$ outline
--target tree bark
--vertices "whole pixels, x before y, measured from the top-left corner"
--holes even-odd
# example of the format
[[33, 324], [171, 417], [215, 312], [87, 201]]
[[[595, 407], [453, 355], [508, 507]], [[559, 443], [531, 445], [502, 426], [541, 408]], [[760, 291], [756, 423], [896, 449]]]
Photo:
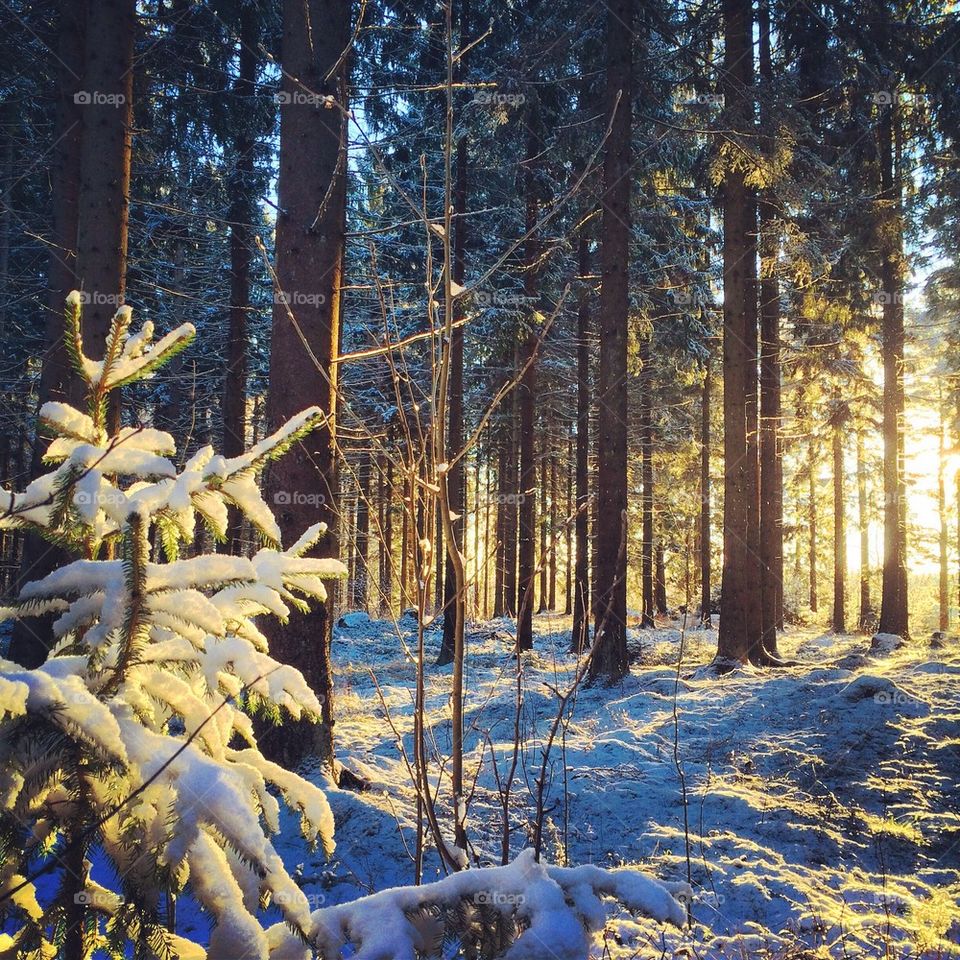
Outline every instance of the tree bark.
[[629, 302], [631, 155], [633, 76], [632, 52], [634, 0], [610, 0], [606, 24], [606, 83], [604, 113], [611, 118], [610, 135], [604, 149], [602, 208], [601, 291], [599, 315], [600, 353], [597, 387], [598, 411], [598, 480], [595, 579], [595, 639], [590, 675], [616, 682], [629, 671], [626, 636], [627, 450], [627, 358]]
[[[780, 290], [776, 271], [779, 248], [776, 223], [776, 198], [771, 188], [764, 192], [759, 208], [761, 270], [760, 293], [760, 503], [761, 629], [764, 649], [778, 657], [777, 632], [783, 625], [783, 537], [782, 456], [779, 435], [781, 411], [780, 331]], [[773, 75], [771, 53], [769, 1], [763, 0], [759, 6], [760, 43], [759, 66], [767, 94], [761, 101], [761, 126], [772, 131], [776, 129], [771, 112]], [[763, 138], [765, 155], [772, 158], [776, 151], [775, 135]]]
[[711, 489], [710, 466], [712, 370], [712, 359], [709, 352], [704, 362], [704, 378], [701, 399], [701, 424], [700, 475], [701, 500], [700, 519], [700, 584], [701, 588], [700, 609], [700, 621], [703, 626], [712, 625], [712, 617], [711, 536]]
[[[242, 453], [246, 447], [247, 317], [250, 307], [250, 282], [256, 197], [254, 178], [254, 155], [255, 139], [253, 106], [256, 90], [258, 35], [258, 12], [251, 3], [240, 7], [240, 31], [238, 51], [238, 73], [233, 92], [237, 108], [233, 115], [233, 167], [228, 186], [230, 198], [230, 304], [228, 316], [227, 366], [223, 398], [223, 455], [234, 458]], [[239, 511], [231, 509], [228, 535], [232, 553], [239, 553], [242, 545], [242, 516]]]
[[[83, 313], [84, 341], [87, 354], [102, 358], [111, 321], [125, 294], [133, 107], [133, 58], [136, 0], [100, 0], [89, 5], [85, 49], [84, 92], [90, 101], [84, 106], [77, 235], [77, 276], [86, 298]], [[116, 390], [111, 396], [110, 425], [119, 425], [119, 396]], [[81, 401], [79, 380], [74, 398]]]
[[548, 609], [552, 611], [556, 609], [557, 603], [557, 568], [558, 546], [558, 503], [559, 499], [558, 480], [558, 456], [556, 451], [551, 451], [549, 460], [550, 480], [550, 505], [548, 531], [548, 547], [547, 560], [549, 565], [548, 582]]
[[[757, 447], [750, 437], [751, 418], [755, 420], [757, 317], [756, 248], [757, 217], [755, 193], [745, 180], [743, 171], [733, 168], [726, 171], [723, 187], [723, 239], [724, 335], [723, 342], [724, 480], [723, 561], [720, 626], [718, 636], [718, 661], [762, 660], [758, 558], [751, 548], [757, 508], [756, 462], [749, 462]], [[752, 14], [750, 0], [724, 0], [725, 57], [723, 90], [729, 127], [743, 135], [753, 130]]]
[[860, 630], [865, 631], [872, 628], [874, 617], [871, 598], [869, 551], [869, 524], [866, 465], [862, 430], [857, 430], [857, 473], [858, 495], [858, 522], [860, 538], [860, 596], [858, 626]]
[[[337, 556], [336, 447], [337, 368], [333, 361], [339, 349], [346, 192], [346, 160], [347, 58], [342, 55], [350, 38], [350, 6], [348, 0], [284, 0], [282, 38], [283, 94], [280, 109], [280, 162], [276, 243], [277, 275], [280, 288], [295, 304], [274, 304], [268, 419], [274, 429], [308, 404], [317, 404], [329, 417], [323, 426], [306, 437], [270, 470], [270, 493], [286, 492], [289, 503], [276, 514], [286, 544], [313, 522], [325, 522], [329, 530], [316, 549], [320, 556]], [[291, 765], [309, 754], [333, 763], [333, 692], [331, 654], [333, 590], [329, 599], [306, 615], [294, 612], [287, 624], [272, 633], [275, 658], [298, 668], [322, 701], [322, 722], [291, 733], [289, 723], [267, 746], [273, 756]], [[318, 96], [331, 96], [337, 103], [328, 109], [318, 103]], [[299, 338], [298, 328], [309, 344], [312, 357]]]
[[816, 470], [817, 462], [815, 441], [811, 430], [808, 442], [808, 560], [809, 602], [810, 610], [814, 613], [818, 613], [818, 582], [817, 559], [817, 519]]
[[566, 486], [565, 561], [564, 614], [570, 616], [573, 610], [573, 596], [572, 591], [574, 558], [573, 553], [574, 475], [574, 442], [572, 433], [568, 438], [566, 464]]
[[845, 487], [843, 445], [843, 431], [847, 418], [837, 410], [832, 427], [833, 482], [834, 508], [834, 574], [833, 597], [832, 628], [834, 633], [844, 633], [846, 628], [845, 592], [846, 574], [846, 542]]
[[652, 453], [653, 443], [652, 408], [652, 374], [649, 336], [644, 336], [640, 345], [640, 360], [642, 368], [640, 375], [640, 430], [642, 491], [641, 502], [642, 517], [641, 570], [642, 600], [641, 627], [655, 627], [654, 566], [654, 526], [653, 522], [654, 500]]
[[898, 165], [895, 161], [895, 141], [899, 124], [896, 103], [881, 107], [878, 129], [878, 149], [880, 165], [880, 186], [879, 213], [885, 247], [881, 266], [882, 302], [883, 420], [884, 553], [879, 631], [907, 638], [909, 634], [906, 562], [906, 504], [903, 462], [903, 427], [904, 405], [903, 371], [904, 349], [903, 286], [903, 228], [901, 206], [901, 188]]
[[[58, 69], [56, 118], [54, 127], [51, 172], [52, 189], [51, 200], [52, 227], [48, 251], [47, 274], [47, 298], [43, 355], [38, 397], [40, 404], [50, 400], [65, 400], [70, 392], [69, 382], [72, 373], [64, 342], [64, 306], [66, 295], [77, 287], [76, 254], [79, 210], [80, 170], [84, 106], [77, 102], [77, 95], [83, 88], [83, 70], [87, 14], [87, 3], [83, 0], [61, 0], [59, 7], [57, 54]], [[39, 470], [39, 443], [35, 448], [36, 470]]]
[[546, 612], [548, 608], [548, 598], [550, 571], [549, 566], [548, 528], [549, 514], [549, 502], [548, 495], [550, 467], [549, 463], [548, 442], [545, 429], [541, 447], [540, 468], [540, 484], [539, 493], [540, 499], [539, 522], [539, 594], [538, 613]]
[[588, 280], [590, 269], [589, 239], [581, 228], [578, 244], [578, 270], [581, 282], [578, 309], [577, 342], [577, 393], [576, 486], [575, 554], [573, 612], [571, 648], [574, 653], [582, 653], [588, 646], [590, 603], [589, 564], [589, 431], [591, 398], [589, 362], [590, 358], [590, 310]]
[[357, 610], [366, 610], [368, 605], [369, 561], [369, 520], [371, 459], [369, 449], [360, 450], [357, 466], [357, 474], [358, 496], [356, 513], [355, 542], [355, 565], [352, 586], [351, 606]]
[[942, 632], [949, 630], [949, 585], [948, 562], [948, 518], [946, 498], [945, 419], [942, 387], [940, 385], [938, 399], [939, 422], [938, 427], [938, 514], [940, 526], [939, 535], [939, 606], [938, 629]]
[[[537, 375], [535, 358], [538, 345], [538, 332], [532, 315], [520, 354], [520, 367], [523, 371], [516, 393], [519, 405], [520, 459], [520, 517], [518, 563], [518, 581], [517, 650], [529, 650], [533, 648], [532, 625], [534, 595], [537, 471], [535, 441], [535, 402]], [[537, 204], [532, 163], [539, 149], [539, 144], [532, 132], [528, 140], [524, 179], [527, 233], [532, 231], [537, 219]], [[524, 290], [528, 305], [536, 301], [537, 281], [535, 266], [539, 258], [540, 246], [538, 238], [531, 234], [525, 243], [524, 256], [525, 265]]]
[[665, 617], [668, 613], [666, 589], [664, 544], [658, 540], [655, 547], [655, 571], [654, 594], [654, 613]]

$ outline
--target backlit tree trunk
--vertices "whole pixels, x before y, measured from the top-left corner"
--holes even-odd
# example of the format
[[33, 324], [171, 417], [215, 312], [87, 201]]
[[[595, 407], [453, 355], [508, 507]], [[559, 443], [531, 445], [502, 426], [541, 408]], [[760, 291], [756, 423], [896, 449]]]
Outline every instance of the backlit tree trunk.
[[[256, 86], [258, 30], [258, 12], [252, 4], [240, 8], [240, 40], [238, 48], [238, 75], [233, 92], [238, 108], [234, 114], [233, 168], [228, 187], [230, 195], [230, 302], [228, 322], [227, 360], [223, 399], [223, 454], [227, 457], [239, 456], [246, 447], [247, 318], [250, 309], [250, 272], [253, 243], [252, 231], [257, 201], [254, 182], [254, 151], [253, 108]], [[238, 553], [241, 543], [242, 519], [239, 511], [231, 510], [229, 534], [232, 552]]]
[[641, 507], [642, 516], [641, 571], [642, 614], [641, 625], [645, 627], [655, 626], [654, 611], [654, 528], [653, 521], [654, 499], [652, 454], [653, 450], [652, 405], [652, 372], [650, 352], [650, 336], [644, 336], [640, 345], [640, 359], [642, 367], [640, 375], [640, 411], [641, 480], [642, 484]]
[[906, 561], [906, 506], [903, 451], [904, 390], [903, 385], [904, 335], [903, 299], [903, 230], [899, 165], [895, 156], [899, 119], [897, 103], [879, 107], [878, 144], [881, 185], [879, 204], [882, 232], [885, 243], [881, 267], [882, 297], [882, 356], [884, 373], [883, 415], [884, 552], [881, 605], [879, 631], [906, 637], [909, 633]]
[[839, 410], [834, 416], [832, 427], [833, 484], [834, 514], [834, 574], [832, 628], [835, 633], [844, 633], [846, 628], [845, 593], [846, 571], [846, 540], [845, 489], [843, 443], [843, 432], [847, 419]]
[[[521, 350], [520, 367], [523, 371], [517, 392], [520, 414], [519, 421], [520, 443], [520, 526], [519, 531], [518, 576], [517, 649], [522, 650], [533, 649], [532, 622], [534, 594], [537, 482], [537, 471], [535, 441], [535, 399], [537, 386], [537, 372], [535, 359], [538, 343], [536, 327], [531, 316]], [[530, 232], [536, 222], [537, 208], [532, 162], [539, 150], [539, 143], [531, 133], [528, 142], [527, 156], [529, 161], [525, 168], [526, 229]], [[539, 256], [539, 241], [532, 234], [525, 243], [524, 258], [526, 266], [524, 277], [524, 289], [528, 305], [534, 303], [537, 293], [537, 280], [534, 268]]]
[[[89, 355], [102, 358], [110, 323], [125, 294], [131, 146], [133, 122], [133, 58], [136, 0], [99, 0], [89, 5], [86, 35], [84, 91], [89, 101], [83, 108], [83, 129], [77, 233], [77, 276], [87, 300], [83, 313], [84, 343]], [[114, 424], [119, 422], [119, 398], [115, 395], [109, 416]]]
[[[333, 361], [339, 349], [346, 185], [347, 58], [342, 57], [351, 33], [349, 0], [283, 0], [281, 113], [276, 252], [278, 285], [288, 301], [274, 304], [268, 419], [273, 428], [308, 405], [315, 404], [327, 413], [327, 423], [300, 441], [288, 455], [270, 468], [269, 493], [285, 492], [288, 503], [276, 512], [285, 545], [291, 543], [310, 524], [321, 520], [330, 528], [317, 547], [319, 555], [338, 556], [335, 496], [338, 487], [335, 455], [336, 367]], [[333, 689], [330, 653], [333, 612], [333, 590], [330, 599], [307, 614], [292, 612], [289, 622], [272, 636], [276, 658], [298, 668], [322, 701], [322, 724], [305, 725], [292, 736], [289, 723], [267, 746], [272, 755], [291, 765], [311, 753], [330, 763], [333, 757]], [[336, 104], [327, 108], [318, 99], [328, 95]], [[308, 340], [309, 352], [301, 341], [299, 332]]]
[[[723, 182], [723, 244], [724, 330], [723, 343], [724, 481], [723, 562], [718, 657], [720, 661], [760, 660], [762, 653], [760, 614], [759, 559], [751, 548], [758, 503], [756, 463], [749, 462], [757, 447], [749, 435], [751, 420], [755, 420], [757, 320], [756, 250], [757, 217], [756, 198], [741, 169], [728, 168]], [[728, 126], [745, 135], [753, 130], [752, 10], [749, 0], [723, 0], [725, 42], [723, 91]]]
[[628, 410], [626, 380], [629, 300], [631, 158], [633, 0], [610, 0], [607, 10], [606, 37], [606, 85], [604, 114], [612, 119], [611, 134], [605, 145], [602, 202], [601, 291], [599, 315], [600, 355], [597, 380], [598, 438], [597, 528], [595, 550], [595, 642], [590, 674], [617, 681], [628, 672], [626, 633], [627, 457]]
[[[777, 656], [777, 630], [783, 626], [782, 460], [779, 436], [781, 411], [780, 334], [780, 290], [776, 272], [779, 247], [777, 235], [775, 198], [772, 190], [767, 190], [759, 205], [761, 271], [760, 292], [760, 528], [759, 532], [762, 600], [761, 625], [764, 649]], [[773, 69], [772, 71], [769, 0], [761, 0], [759, 8], [760, 36], [759, 66], [766, 93], [761, 102], [761, 126], [773, 132], [776, 128], [771, 113]], [[776, 150], [775, 137], [764, 137], [763, 148], [768, 157], [774, 155]]]
[[866, 465], [862, 430], [857, 430], [857, 476], [858, 498], [858, 522], [860, 538], [860, 596], [858, 626], [860, 630], [871, 629], [874, 617], [871, 598], [869, 548], [869, 520]]
[[577, 326], [577, 405], [575, 533], [574, 589], [571, 647], [575, 653], [582, 653], [587, 647], [590, 617], [589, 550], [589, 449], [590, 397], [589, 348], [590, 318], [589, 289], [587, 278], [590, 271], [589, 241], [582, 228], [578, 242], [578, 270], [581, 280]]
[[704, 378], [701, 397], [700, 476], [701, 505], [700, 510], [700, 583], [701, 587], [700, 610], [700, 622], [707, 626], [712, 623], [711, 609], [712, 605], [711, 588], [711, 491], [710, 464], [711, 421], [712, 361], [709, 353], [704, 362]]

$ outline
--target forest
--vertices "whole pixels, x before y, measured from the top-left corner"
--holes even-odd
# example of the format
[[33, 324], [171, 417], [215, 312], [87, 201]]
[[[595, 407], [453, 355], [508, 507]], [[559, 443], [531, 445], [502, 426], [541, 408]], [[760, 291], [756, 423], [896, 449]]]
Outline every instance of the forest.
[[960, 955], [960, 14], [954, 0], [505, 0], [0, 0], [0, 960], [816, 960], [943, 960]]

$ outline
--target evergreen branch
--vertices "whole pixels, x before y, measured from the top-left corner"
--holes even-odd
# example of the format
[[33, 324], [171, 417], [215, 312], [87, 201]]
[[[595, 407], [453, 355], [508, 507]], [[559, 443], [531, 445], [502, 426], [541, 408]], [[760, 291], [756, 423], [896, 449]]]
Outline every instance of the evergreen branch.
[[105, 824], [147, 790], [179, 756], [187, 750], [205, 727], [213, 720], [222, 709], [243, 694], [251, 691], [252, 687], [281, 668], [282, 664], [278, 664], [270, 670], [243, 684], [237, 695], [225, 697], [187, 737], [177, 750], [150, 776], [134, 790], [69, 842], [56, 858], [33, 871], [18, 884], [0, 894], [0, 904], [12, 899], [16, 894], [30, 886], [37, 880], [56, 869], [63, 856], [83, 844], [97, 833]]

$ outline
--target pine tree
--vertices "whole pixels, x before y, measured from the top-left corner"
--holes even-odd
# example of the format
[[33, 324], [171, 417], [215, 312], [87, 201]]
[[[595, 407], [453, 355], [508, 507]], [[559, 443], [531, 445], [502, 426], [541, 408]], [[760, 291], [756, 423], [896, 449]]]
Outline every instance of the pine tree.
[[[23, 588], [6, 618], [54, 613], [55, 645], [45, 665], [30, 671], [4, 660], [0, 688], [4, 810], [0, 823], [4, 896], [22, 924], [4, 946], [18, 957], [58, 949], [76, 958], [97, 950], [121, 958], [130, 942], [160, 954], [189, 955], [189, 944], [165, 929], [167, 899], [187, 888], [216, 921], [208, 948], [213, 956], [267, 956], [267, 940], [255, 913], [272, 898], [291, 927], [308, 940], [318, 937], [306, 898], [282, 865], [267, 835], [280, 829], [274, 789], [300, 814], [304, 837], [332, 851], [333, 820], [322, 790], [263, 758], [249, 716], [320, 719], [320, 704], [297, 670], [273, 661], [255, 616], [285, 617], [327, 597], [323, 581], [344, 575], [339, 560], [303, 557], [325, 530], [317, 523], [284, 551], [276, 521], [257, 489], [260, 472], [324, 419], [320, 410], [310, 407], [248, 451], [229, 459], [201, 447], [179, 471], [174, 465], [175, 443], [168, 433], [146, 426], [110, 427], [110, 393], [147, 377], [191, 343], [195, 329], [186, 324], [154, 342], [152, 323], [131, 334], [131, 308], [121, 307], [110, 325], [103, 362], [83, 354], [80, 294], [67, 297], [67, 345], [78, 374], [87, 387], [87, 412], [56, 400], [42, 406], [41, 421], [55, 435], [43, 459], [56, 467], [18, 494], [5, 494], [1, 526], [26, 526], [80, 557]], [[220, 554], [181, 557], [183, 547], [194, 542], [198, 515], [216, 539], [226, 539], [228, 506], [237, 507], [257, 530], [266, 545], [250, 559]], [[86, 861], [95, 851], [107, 859], [121, 880], [112, 890], [91, 878]], [[56, 871], [61, 882], [58, 897], [41, 906], [34, 881]]]

